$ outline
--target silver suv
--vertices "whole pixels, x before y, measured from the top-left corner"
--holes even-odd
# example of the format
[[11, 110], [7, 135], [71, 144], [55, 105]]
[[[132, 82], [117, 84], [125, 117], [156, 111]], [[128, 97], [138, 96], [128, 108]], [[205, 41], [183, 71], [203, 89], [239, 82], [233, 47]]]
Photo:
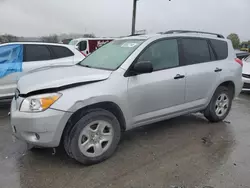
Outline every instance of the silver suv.
[[159, 34], [152, 36], [136, 36], [118, 39], [105, 45], [93, 53], [77, 65], [68, 67], [53, 68], [30, 73], [24, 76], [19, 80], [15, 96], [11, 105], [11, 124], [14, 134], [19, 138], [35, 146], [50, 147], [57, 147], [62, 143], [69, 156], [84, 164], [93, 164], [104, 160], [111, 156], [117, 147], [121, 136], [121, 132], [137, 127], [189, 113], [198, 112], [203, 112], [205, 117], [212, 122], [222, 121], [229, 113], [233, 98], [239, 94], [242, 88], [242, 65], [236, 57], [231, 43], [221, 35], [209, 33], [200, 33], [188, 31], [172, 31], [164, 34]]

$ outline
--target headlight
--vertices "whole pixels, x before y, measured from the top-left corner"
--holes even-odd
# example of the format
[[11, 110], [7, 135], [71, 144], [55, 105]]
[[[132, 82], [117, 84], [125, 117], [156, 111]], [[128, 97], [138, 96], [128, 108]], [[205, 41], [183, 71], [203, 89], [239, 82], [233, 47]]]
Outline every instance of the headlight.
[[58, 93], [52, 93], [48, 94], [43, 94], [29, 97], [23, 100], [22, 105], [21, 103], [20, 111], [25, 112], [39, 112], [43, 111], [47, 109], [60, 98], [62, 94]]

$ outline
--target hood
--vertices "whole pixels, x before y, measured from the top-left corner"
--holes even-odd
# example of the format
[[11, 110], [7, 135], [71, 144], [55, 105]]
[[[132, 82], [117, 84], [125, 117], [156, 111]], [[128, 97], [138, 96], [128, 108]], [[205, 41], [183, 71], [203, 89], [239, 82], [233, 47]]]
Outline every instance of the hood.
[[112, 72], [112, 71], [97, 69], [84, 67], [77, 65], [73, 66], [55, 67], [49, 67], [51, 68], [47, 69], [46, 68], [34, 71], [22, 76], [18, 82], [18, 86], [17, 86], [21, 94], [26, 94], [34, 91], [47, 89], [54, 88], [59, 88], [65, 86], [69, 86], [75, 84], [83, 84], [87, 82], [91, 82], [104, 80], [108, 78]]
[[249, 74], [250, 76], [250, 62], [243, 61], [243, 68], [242, 73], [245, 74]]
[[70, 67], [74, 66], [71, 64], [66, 65], [68, 64], [65, 65], [59, 64], [60, 65], [56, 64], [54, 65], [50, 65], [42, 67], [37, 68], [29, 71], [25, 73], [28, 74], [35, 72], [38, 72], [44, 70], [46, 70], [54, 68]]

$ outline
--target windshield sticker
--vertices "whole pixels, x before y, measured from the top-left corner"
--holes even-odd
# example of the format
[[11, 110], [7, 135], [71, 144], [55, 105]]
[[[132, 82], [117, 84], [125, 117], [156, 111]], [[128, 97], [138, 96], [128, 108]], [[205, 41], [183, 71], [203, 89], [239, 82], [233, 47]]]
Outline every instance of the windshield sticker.
[[133, 42], [134, 43], [129, 42], [127, 42], [121, 45], [123, 46], [120, 47], [133, 48], [138, 45], [140, 44]]

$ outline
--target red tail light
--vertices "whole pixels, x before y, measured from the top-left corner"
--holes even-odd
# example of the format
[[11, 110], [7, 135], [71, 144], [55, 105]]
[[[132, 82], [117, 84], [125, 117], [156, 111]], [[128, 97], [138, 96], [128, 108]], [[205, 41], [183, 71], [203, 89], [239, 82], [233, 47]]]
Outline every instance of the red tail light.
[[235, 58], [235, 61], [241, 65], [242, 67], [243, 65], [243, 64], [242, 60], [238, 59], [240, 58]]

